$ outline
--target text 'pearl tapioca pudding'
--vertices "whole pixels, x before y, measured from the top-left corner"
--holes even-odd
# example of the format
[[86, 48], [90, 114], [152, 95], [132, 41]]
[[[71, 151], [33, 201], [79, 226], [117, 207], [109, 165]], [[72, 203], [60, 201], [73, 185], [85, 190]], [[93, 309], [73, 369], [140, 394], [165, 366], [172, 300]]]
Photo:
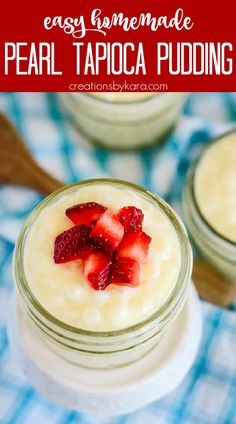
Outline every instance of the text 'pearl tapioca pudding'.
[[196, 170], [194, 186], [197, 203], [202, 214], [206, 220], [219, 234], [236, 243], [236, 132], [228, 134], [224, 137], [210, 146], [203, 155]]
[[[65, 323], [81, 329], [95, 331], [111, 331], [129, 327], [144, 320], [160, 308], [167, 300], [176, 286], [180, 270], [180, 243], [174, 226], [164, 211], [146, 195], [130, 186], [104, 183], [100, 181], [81, 186], [77, 185], [77, 190], [65, 192], [61, 196], [57, 196], [43, 208], [34, 222], [25, 241], [23, 265], [27, 282], [35, 298], [50, 314]], [[97, 223], [93, 223], [91, 233], [95, 241], [100, 243], [100, 232], [109, 227], [108, 238], [105, 239], [105, 256], [111, 260], [104, 264], [104, 250], [96, 250], [88, 256], [86, 244], [83, 237], [87, 237], [86, 232], [86, 225], [76, 225], [78, 209], [72, 207], [89, 203], [96, 216]], [[68, 258], [67, 243], [70, 243], [74, 255], [74, 233], [78, 234], [83, 243], [83, 258], [65, 262]], [[92, 271], [104, 265], [101, 280], [96, 280], [97, 274]], [[82, 218], [86, 220], [90, 215], [86, 212]], [[108, 248], [113, 242], [113, 254]], [[131, 212], [136, 214], [134, 222]], [[113, 234], [110, 229], [115, 224]]]

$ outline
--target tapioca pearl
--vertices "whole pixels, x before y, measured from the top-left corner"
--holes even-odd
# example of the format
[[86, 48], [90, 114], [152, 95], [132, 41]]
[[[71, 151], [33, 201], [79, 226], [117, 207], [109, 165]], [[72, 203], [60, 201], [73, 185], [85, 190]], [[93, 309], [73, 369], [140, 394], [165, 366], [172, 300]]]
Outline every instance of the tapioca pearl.
[[136, 296], [136, 292], [138, 291], [139, 287], [120, 286], [118, 287], [117, 285], [117, 291], [119, 288], [119, 291], [121, 298], [122, 303], [125, 304], [129, 302], [130, 300], [131, 299]]
[[76, 285], [72, 291], [72, 300], [76, 300], [80, 299], [83, 300], [85, 292], [84, 287], [81, 285]]
[[129, 309], [127, 305], [121, 305], [120, 308], [113, 309], [112, 312], [110, 319], [111, 319], [112, 323], [115, 327], [118, 326], [120, 326], [120, 324], [124, 319], [126, 323], [126, 316], [127, 318], [130, 312]]
[[78, 313], [73, 312], [75, 311], [70, 311], [67, 315], [67, 311], [65, 310], [63, 311], [62, 309], [62, 312], [58, 318], [60, 319], [58, 320], [64, 321], [63, 318], [66, 317], [66, 323], [72, 326], [80, 328], [81, 327], [77, 325], [77, 321], [78, 319], [77, 317]]
[[159, 260], [155, 263], [151, 263], [144, 275], [145, 275], [145, 279], [143, 287], [146, 288], [150, 288], [150, 290], [154, 288], [155, 288], [156, 281], [157, 281], [161, 278], [162, 280], [162, 260]]
[[78, 284], [72, 284], [68, 283], [65, 287], [64, 292], [66, 298], [70, 300], [75, 300], [82, 299], [84, 296], [84, 292], [85, 290], [83, 286]]
[[88, 327], [91, 325], [96, 324], [100, 322], [102, 317], [101, 318], [101, 314], [98, 309], [94, 308], [90, 307], [92, 308], [86, 308], [83, 313], [82, 318], [83, 321], [86, 325]]
[[148, 262], [145, 264], [141, 264], [140, 267], [140, 286], [138, 286], [137, 289], [140, 287], [142, 287], [144, 284], [145, 286], [150, 282], [151, 284], [153, 280], [153, 276], [155, 273], [155, 277], [159, 275], [160, 264], [160, 260], [156, 257], [155, 259], [157, 259], [154, 261], [150, 260], [150, 256], [149, 254]]
[[[168, 259], [172, 256], [173, 252], [173, 246], [171, 242], [171, 240], [166, 240], [164, 237], [160, 236], [159, 245], [157, 248], [156, 253], [159, 259], [163, 260], [167, 260]], [[155, 253], [154, 251], [153, 254]]]
[[[153, 304], [155, 306], [154, 309], [155, 309], [164, 303], [166, 299], [166, 291], [164, 290], [162, 291], [161, 291], [159, 296], [158, 297], [158, 302], [155, 302], [155, 305]], [[167, 290], [167, 287], [166, 288]]]
[[116, 298], [115, 299], [113, 298], [110, 304], [110, 309], [113, 322], [117, 322], [125, 317], [130, 313], [132, 314], [132, 299], [134, 298], [129, 296], [129, 290], [127, 291], [122, 290], [121, 292], [117, 292], [116, 294]]
[[118, 311], [117, 316], [120, 318], [122, 318], [128, 315], [129, 311], [128, 304], [124, 305], [122, 305], [120, 309]]
[[[145, 299], [144, 299], [141, 304], [141, 308], [143, 313], [146, 314], [148, 314], [154, 311], [155, 307], [154, 309], [154, 304], [150, 298], [149, 297]], [[153, 299], [153, 296], [152, 297]]]
[[111, 292], [109, 292], [105, 290], [101, 291], [97, 291], [96, 294], [96, 302], [99, 304], [104, 304], [108, 303], [111, 298]]

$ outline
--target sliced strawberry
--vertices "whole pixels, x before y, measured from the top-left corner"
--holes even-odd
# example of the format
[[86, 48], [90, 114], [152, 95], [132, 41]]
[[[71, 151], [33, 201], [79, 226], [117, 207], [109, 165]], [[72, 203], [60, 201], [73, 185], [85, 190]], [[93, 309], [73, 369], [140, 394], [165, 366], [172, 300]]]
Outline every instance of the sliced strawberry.
[[148, 236], [145, 232], [141, 231], [129, 231], [124, 237], [121, 242], [118, 249], [118, 256], [121, 257], [126, 257], [131, 258], [135, 260], [140, 263], [147, 263], [148, 257], [149, 245], [151, 241], [151, 237]]
[[79, 259], [82, 259], [95, 250], [93, 246], [92, 248], [89, 241], [89, 235], [90, 231], [89, 227], [83, 225], [73, 226], [70, 230], [65, 231], [56, 237], [54, 245], [54, 262], [58, 264], [67, 262]]
[[97, 221], [100, 216], [106, 209], [105, 207], [95, 202], [89, 202], [87, 203], [83, 203], [73, 206], [69, 208], [65, 211], [67, 217], [76, 225], [84, 224], [88, 226]]
[[94, 245], [107, 252], [111, 253], [116, 250], [122, 239], [124, 234], [124, 229], [122, 224], [116, 219], [115, 215], [112, 214], [110, 210], [106, 210], [100, 217], [93, 228], [90, 235], [92, 241]]
[[129, 230], [138, 231], [142, 230], [142, 226], [144, 218], [144, 215], [141, 209], [139, 209], [133, 206], [127, 206], [129, 207], [124, 207], [118, 211], [117, 216], [117, 217], [124, 227], [125, 233], [129, 231]]
[[91, 286], [96, 290], [104, 290], [110, 283], [108, 280], [108, 276], [110, 271], [111, 265], [111, 258], [107, 256], [104, 252], [99, 251], [90, 255], [85, 259], [84, 264], [84, 275], [87, 280]]
[[109, 279], [110, 283], [113, 284], [128, 286], [136, 287], [139, 285], [140, 267], [139, 263], [136, 261], [132, 259], [127, 257], [123, 257], [121, 258], [117, 257], [114, 261], [112, 265], [110, 274]]

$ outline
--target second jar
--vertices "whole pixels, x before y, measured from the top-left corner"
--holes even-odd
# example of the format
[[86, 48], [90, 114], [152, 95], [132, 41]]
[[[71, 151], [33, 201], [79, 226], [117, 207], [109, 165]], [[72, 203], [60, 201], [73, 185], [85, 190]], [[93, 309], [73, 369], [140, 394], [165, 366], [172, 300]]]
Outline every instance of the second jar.
[[142, 148], [162, 141], [175, 124], [180, 114], [186, 95], [185, 93], [154, 93], [150, 92], [112, 93], [86, 93], [66, 93], [60, 94], [61, 100], [74, 119], [75, 123], [84, 134], [93, 142], [108, 148], [121, 150]]

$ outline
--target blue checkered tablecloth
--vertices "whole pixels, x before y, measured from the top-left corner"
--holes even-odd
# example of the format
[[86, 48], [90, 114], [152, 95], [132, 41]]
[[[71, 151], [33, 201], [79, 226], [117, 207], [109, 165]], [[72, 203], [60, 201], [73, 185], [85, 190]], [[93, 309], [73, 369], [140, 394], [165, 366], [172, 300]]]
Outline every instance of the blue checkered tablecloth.
[[[204, 320], [203, 335], [200, 350], [193, 367], [181, 385], [170, 395], [133, 414], [106, 420], [63, 409], [50, 403], [39, 395], [28, 383], [21, 374], [10, 353], [6, 330], [6, 320], [12, 288], [11, 263], [14, 244], [20, 228], [27, 215], [40, 199], [39, 195], [29, 190], [4, 186], [0, 186], [0, 424], [142, 424], [147, 422], [153, 424], [236, 424], [236, 306], [232, 306], [231, 310], [224, 310], [202, 302]], [[236, 93], [197, 93], [190, 96], [176, 130], [168, 139], [165, 146], [150, 148], [139, 153], [112, 153], [91, 145], [75, 131], [59, 102], [56, 94], [48, 93], [0, 93], [0, 108], [13, 120], [27, 142], [32, 153], [43, 166], [57, 177], [69, 183], [85, 178], [112, 176], [136, 182], [161, 195], [181, 213], [180, 204], [180, 195], [184, 177], [190, 164], [203, 144], [208, 143], [211, 137], [235, 125], [236, 117]]]

